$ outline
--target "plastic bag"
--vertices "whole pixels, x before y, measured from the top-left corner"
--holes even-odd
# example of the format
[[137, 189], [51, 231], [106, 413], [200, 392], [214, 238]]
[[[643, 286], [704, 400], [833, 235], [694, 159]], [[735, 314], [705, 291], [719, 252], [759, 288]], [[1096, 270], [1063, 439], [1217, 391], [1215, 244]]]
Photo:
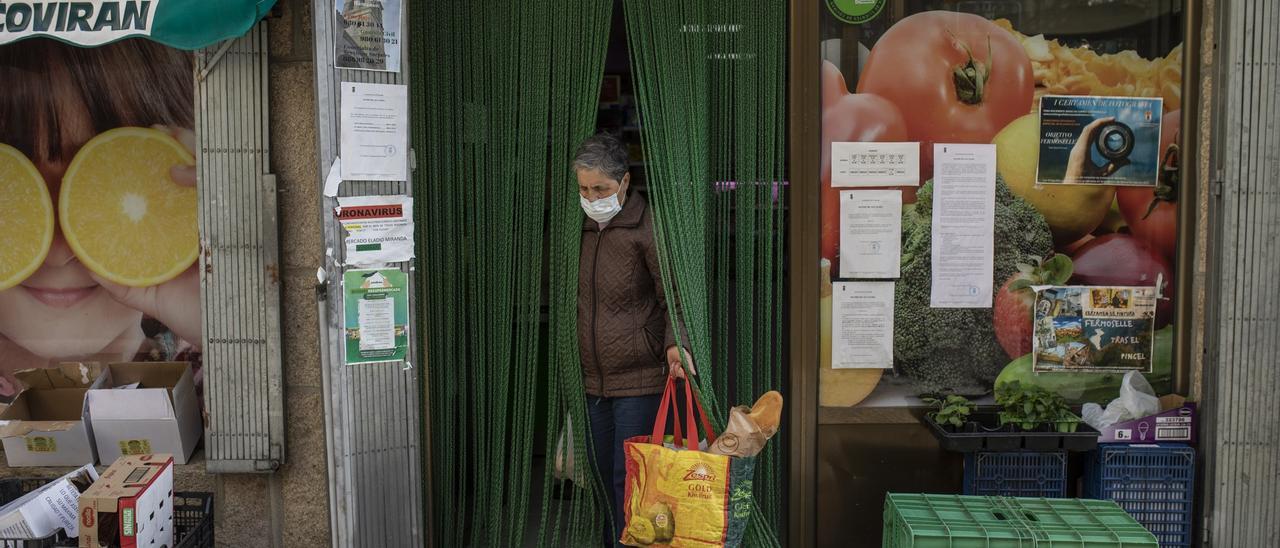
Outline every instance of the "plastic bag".
[[[676, 441], [672, 435], [665, 435], [663, 446], [669, 449], [680, 451], [686, 450], [684, 446], [677, 445]], [[709, 446], [707, 440], [704, 438], [699, 438], [698, 447], [697, 451], [707, 451]]]
[[1152, 387], [1142, 374], [1136, 371], [1129, 371], [1124, 376], [1120, 389], [1119, 397], [1108, 404], [1105, 409], [1095, 403], [1089, 403], [1082, 406], [1081, 418], [1093, 428], [1100, 430], [1120, 422], [1138, 419], [1158, 413], [1160, 409], [1160, 403]]
[[1081, 417], [1084, 422], [1095, 429], [1101, 430], [1107, 426], [1102, 422], [1103, 409], [1098, 403], [1089, 402], [1082, 405], [1081, 413]]
[[570, 415], [566, 415], [566, 423], [558, 438], [554, 460], [553, 475], [558, 480], [578, 481], [581, 479], [577, 474], [574, 451], [572, 443], [572, 421]]
[[1141, 373], [1134, 371], [1126, 373], [1120, 388], [1120, 397], [1126, 410], [1128, 410], [1131, 416], [1122, 420], [1132, 420], [1159, 413], [1160, 409], [1159, 399], [1156, 395], [1154, 389]]

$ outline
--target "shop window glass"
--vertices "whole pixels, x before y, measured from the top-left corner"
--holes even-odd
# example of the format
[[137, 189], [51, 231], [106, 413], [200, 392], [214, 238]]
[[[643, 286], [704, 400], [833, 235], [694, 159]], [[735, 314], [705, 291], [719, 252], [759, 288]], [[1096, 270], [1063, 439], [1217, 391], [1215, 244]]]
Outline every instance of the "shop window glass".
[[[1160, 394], [1171, 390], [1174, 323], [1177, 157], [1182, 88], [1183, 2], [1104, 0], [875, 1], [817, 0], [821, 3], [822, 123], [822, 258], [820, 406], [826, 407], [918, 405], [920, 393], [945, 392], [984, 397], [999, 377], [1034, 382], [1058, 391], [1074, 402], [1111, 400], [1125, 368], [1149, 363], [1146, 375]], [[934, 144], [994, 144], [996, 184], [991, 280], [977, 280], [973, 286], [992, 293], [990, 304], [961, 308], [937, 308], [933, 277], [938, 271], [934, 220], [958, 203], [952, 195], [944, 205], [934, 187]], [[899, 273], [857, 269], [871, 263], [874, 227], [852, 227], [863, 215], [841, 211], [842, 202], [872, 203], [875, 189], [902, 190]], [[883, 169], [899, 148], [832, 148], [832, 143], [918, 143], [918, 183], [904, 186], [845, 186], [851, 179], [868, 185], [867, 170]], [[848, 282], [892, 282], [893, 314], [891, 356], [880, 355], [874, 307], [842, 306], [840, 291], [857, 291], [874, 303], [876, 287]], [[1059, 256], [1070, 259], [1071, 273], [1041, 268], [1033, 284], [1100, 288], [1056, 293], [1011, 288], [1029, 267]], [[1087, 131], [1071, 109], [1085, 109], [1098, 123]], [[1153, 318], [1146, 317], [1142, 299], [1154, 294]], [[1032, 374], [1034, 370], [1071, 369], [1076, 372]], [[1053, 124], [1067, 124], [1061, 135], [1053, 134]], [[1083, 102], [1058, 96], [1097, 97]], [[948, 253], [961, 243], [946, 243]]]

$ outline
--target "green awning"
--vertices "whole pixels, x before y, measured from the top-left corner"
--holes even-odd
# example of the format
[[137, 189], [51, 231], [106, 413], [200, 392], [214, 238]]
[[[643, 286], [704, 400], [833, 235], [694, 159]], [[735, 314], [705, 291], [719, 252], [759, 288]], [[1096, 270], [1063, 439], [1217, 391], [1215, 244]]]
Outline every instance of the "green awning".
[[269, 12], [276, 0], [168, 0], [8, 1], [0, 0], [0, 45], [34, 37], [47, 37], [82, 46], [92, 47], [131, 37], [143, 37], [177, 48], [188, 50], [202, 48], [226, 39], [240, 37]]

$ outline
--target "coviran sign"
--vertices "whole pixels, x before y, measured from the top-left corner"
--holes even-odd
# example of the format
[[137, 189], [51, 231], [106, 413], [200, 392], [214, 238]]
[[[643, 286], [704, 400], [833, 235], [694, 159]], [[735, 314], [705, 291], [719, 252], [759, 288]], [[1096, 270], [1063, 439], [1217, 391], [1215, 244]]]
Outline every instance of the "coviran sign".
[[36, 36], [47, 36], [82, 45], [99, 45], [130, 36], [150, 36], [157, 6], [161, 0], [96, 0], [94, 1], [0, 2], [0, 44]]

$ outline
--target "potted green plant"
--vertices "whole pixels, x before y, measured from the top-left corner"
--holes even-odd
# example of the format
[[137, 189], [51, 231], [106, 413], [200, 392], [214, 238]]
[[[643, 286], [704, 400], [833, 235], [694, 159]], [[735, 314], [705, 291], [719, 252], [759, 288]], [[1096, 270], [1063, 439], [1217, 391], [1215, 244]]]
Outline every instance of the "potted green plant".
[[1081, 426], [1081, 419], [1072, 412], [1065, 399], [1056, 393], [1034, 385], [1026, 385], [1014, 381], [1001, 384], [995, 391], [996, 408], [979, 408], [963, 396], [953, 395], [942, 396], [936, 395], [922, 396], [922, 401], [933, 408], [921, 417], [944, 449], [960, 452], [989, 451], [1048, 451], [1062, 449], [1070, 451], [1086, 451], [1096, 447], [1098, 432], [1086, 426]]
[[1034, 385], [1023, 385], [1016, 380], [1002, 385], [996, 389], [996, 402], [1001, 408], [998, 415], [1001, 424], [1012, 424], [1026, 432], [1045, 431], [1069, 433], [1077, 430], [1080, 418], [1073, 413], [1063, 397], [1056, 393]]
[[922, 398], [923, 402], [936, 408], [928, 414], [937, 424], [950, 431], [960, 431], [965, 429], [971, 415], [977, 406], [966, 398], [958, 395], [948, 395], [944, 396], [929, 396]]

